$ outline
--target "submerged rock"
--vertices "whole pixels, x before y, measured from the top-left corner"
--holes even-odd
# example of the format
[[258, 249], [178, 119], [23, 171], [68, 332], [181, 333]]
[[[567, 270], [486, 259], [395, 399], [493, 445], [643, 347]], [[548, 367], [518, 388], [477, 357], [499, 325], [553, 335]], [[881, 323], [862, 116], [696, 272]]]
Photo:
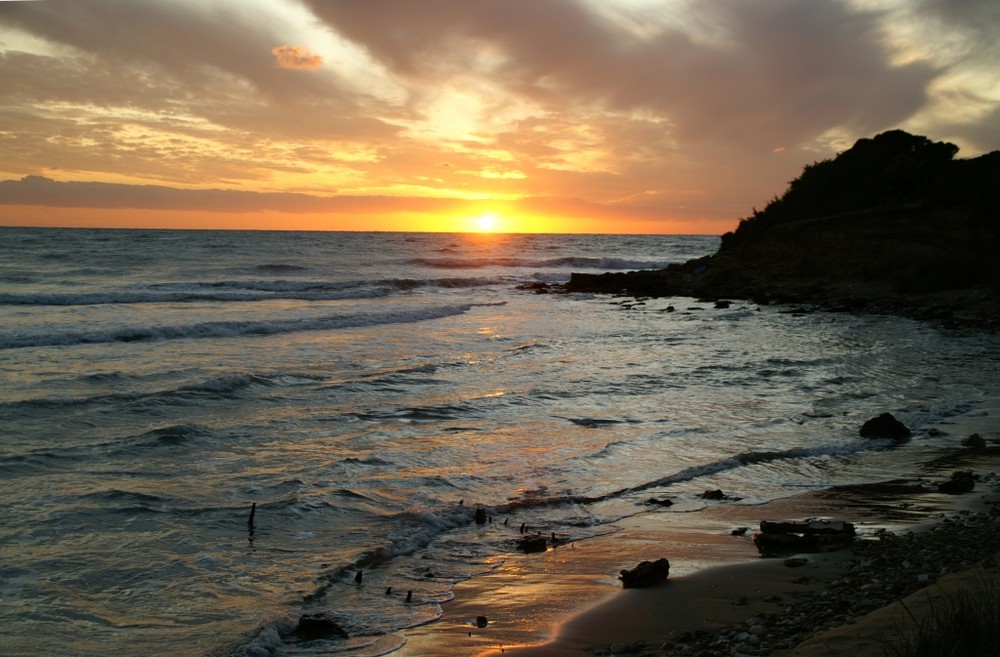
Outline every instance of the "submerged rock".
[[979, 433], [974, 433], [961, 441], [961, 446], [970, 447], [976, 449], [984, 449], [986, 445], [985, 441]]
[[546, 538], [540, 535], [535, 535], [522, 538], [517, 541], [517, 549], [518, 549], [527, 553], [534, 553], [545, 552], [547, 549], [547, 542]]
[[334, 637], [341, 638], [348, 638], [348, 633], [341, 626], [336, 618], [328, 612], [307, 612], [300, 617], [296, 629], [296, 633], [303, 638], [308, 639], [313, 639]]

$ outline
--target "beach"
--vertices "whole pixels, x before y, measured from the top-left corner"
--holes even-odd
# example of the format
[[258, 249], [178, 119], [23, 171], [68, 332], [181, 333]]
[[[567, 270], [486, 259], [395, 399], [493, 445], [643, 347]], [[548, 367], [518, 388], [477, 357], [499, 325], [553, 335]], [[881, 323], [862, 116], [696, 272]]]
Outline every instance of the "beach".
[[[994, 441], [997, 430], [972, 426], [992, 418], [1000, 335], [884, 314], [840, 313], [738, 300], [720, 304], [688, 297], [648, 298], [583, 293], [539, 294], [537, 284], [563, 284], [576, 271], [655, 269], [711, 252], [719, 238], [680, 236], [469, 235], [33, 230], [5, 230], [0, 258], [0, 304], [7, 321], [0, 345], [3, 452], [1, 456], [0, 611], [11, 655], [287, 657], [349, 651], [352, 657], [485, 654], [549, 642], [603, 650], [640, 641], [653, 653], [679, 632], [714, 630], [749, 620], [777, 577], [798, 580], [825, 564], [818, 556], [796, 570], [759, 557], [751, 538], [761, 520], [826, 517], [857, 522], [861, 539], [923, 522], [961, 498], [875, 493], [868, 486], [893, 479], [940, 480], [956, 469], [993, 470], [985, 465], [937, 462], [973, 430]], [[664, 588], [622, 593], [619, 571], [659, 557], [670, 560], [670, 576]], [[861, 424], [887, 411], [912, 430], [909, 440], [859, 436]], [[690, 602], [667, 614], [671, 628], [652, 612], [668, 592]], [[302, 618], [330, 618], [329, 633], [299, 631]], [[547, 542], [545, 553], [523, 553], [516, 542], [527, 537]], [[605, 610], [637, 596], [644, 614]], [[778, 613], [787, 603], [765, 604], [761, 613]]]
[[[411, 630], [401, 654], [412, 657], [435, 654], [534, 657], [567, 657], [584, 654], [699, 655], [753, 654], [810, 657], [824, 655], [882, 655], [885, 643], [914, 625], [913, 617], [931, 613], [940, 590], [967, 589], [983, 582], [974, 566], [1000, 549], [1000, 444], [1000, 400], [993, 399], [971, 413], [933, 428], [954, 437], [954, 447], [928, 455], [922, 479], [813, 491], [757, 506], [719, 505], [709, 512], [718, 531], [704, 533], [704, 517], [694, 527], [672, 517], [667, 525], [660, 517], [642, 516], [619, 533], [549, 550], [545, 555], [518, 555], [490, 576], [460, 583], [440, 622]], [[761, 519], [803, 520], [810, 518], [840, 519], [854, 523], [858, 532], [854, 548], [824, 553], [793, 555], [798, 559], [761, 558], [750, 539]], [[664, 584], [652, 588], [623, 590], [617, 579], [618, 569], [662, 557], [671, 560], [671, 575]], [[955, 469], [974, 471], [979, 477], [975, 490], [962, 496], [929, 491], [934, 482], [947, 480]], [[977, 433], [987, 441], [986, 449], [963, 448], [960, 440]], [[880, 558], [897, 559], [895, 581]], [[856, 601], [853, 609], [830, 610], [846, 598]], [[913, 492], [911, 484], [923, 484], [928, 492]], [[885, 592], [872, 590], [881, 575]], [[475, 625], [481, 615], [489, 622], [484, 628]], [[751, 527], [742, 537], [731, 531]], [[894, 601], [906, 597], [905, 607]]]

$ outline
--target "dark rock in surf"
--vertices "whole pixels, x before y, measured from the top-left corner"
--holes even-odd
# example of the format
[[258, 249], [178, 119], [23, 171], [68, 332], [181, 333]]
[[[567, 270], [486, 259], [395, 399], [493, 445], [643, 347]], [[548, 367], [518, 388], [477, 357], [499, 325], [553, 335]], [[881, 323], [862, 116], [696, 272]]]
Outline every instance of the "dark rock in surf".
[[699, 496], [703, 499], [714, 500], [723, 500], [727, 499], [727, 497], [720, 488], [715, 490], [706, 490]]
[[545, 537], [539, 535], [523, 537], [517, 541], [517, 549], [518, 549], [527, 553], [537, 553], [547, 551], [547, 541]]
[[870, 438], [885, 438], [897, 441], [904, 440], [910, 436], [911, 432], [903, 423], [898, 420], [890, 413], [884, 413], [865, 422], [859, 431], [859, 436]]
[[942, 493], [951, 494], [962, 494], [970, 492], [974, 489], [975, 483], [975, 477], [971, 471], [955, 471], [949, 480], [942, 482], [938, 485], [938, 491]]
[[655, 561], [642, 561], [634, 568], [630, 570], [621, 570], [619, 578], [623, 584], [623, 588], [646, 588], [655, 586], [666, 580], [669, 574], [669, 561], [665, 558], [661, 558]]
[[661, 506], [666, 507], [674, 505], [671, 499], [665, 498], [661, 499], [655, 498], [651, 498], [646, 501], [647, 505]]
[[533, 282], [531, 283], [526, 283], [515, 286], [515, 289], [526, 291], [532, 291], [536, 294], [548, 294], [552, 288], [551, 284], [542, 282]]
[[487, 627], [488, 623], [488, 618], [485, 616], [477, 616], [476, 621], [476, 628], [483, 628]]
[[974, 433], [961, 441], [962, 446], [978, 449], [984, 449], [986, 446], [985, 440], [978, 433]]
[[334, 637], [343, 638], [349, 638], [347, 631], [342, 628], [337, 619], [328, 612], [307, 612], [300, 617], [296, 629], [296, 634], [305, 639], [314, 639]]
[[478, 507], [475, 511], [474, 515], [475, 521], [477, 525], [483, 525], [487, 523], [487, 516], [486, 511], [483, 507]]

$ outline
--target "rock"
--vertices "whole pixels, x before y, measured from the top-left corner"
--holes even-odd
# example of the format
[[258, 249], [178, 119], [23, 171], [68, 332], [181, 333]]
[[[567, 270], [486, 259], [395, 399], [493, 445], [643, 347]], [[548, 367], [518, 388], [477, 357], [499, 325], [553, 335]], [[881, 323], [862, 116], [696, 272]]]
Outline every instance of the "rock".
[[789, 558], [784, 561], [784, 565], [791, 568], [800, 567], [807, 565], [809, 561], [805, 558], [799, 557], [794, 558]]
[[526, 291], [532, 291], [537, 294], [547, 294], [551, 291], [551, 286], [549, 283], [541, 282], [534, 282], [530, 283], [520, 284], [514, 287], [516, 289]]
[[634, 568], [630, 570], [621, 570], [619, 578], [622, 582], [624, 588], [646, 588], [654, 586], [667, 579], [669, 572], [669, 561], [665, 558], [661, 558], [654, 561], [645, 561], [641, 562]]
[[761, 533], [754, 535], [753, 540], [759, 552], [764, 556], [777, 556], [802, 552], [811, 553], [833, 551], [845, 548], [853, 542], [855, 534], [854, 524], [842, 521], [830, 521], [812, 520], [804, 522], [783, 522], [761, 521]]
[[972, 471], [957, 471], [952, 474], [951, 479], [940, 483], [938, 486], [938, 492], [949, 494], [962, 494], [967, 493], [973, 490], [975, 485], [975, 479]]
[[476, 628], [485, 628], [488, 624], [488, 620], [486, 616], [477, 616], [476, 621]]
[[863, 437], [874, 438], [886, 438], [898, 441], [904, 440], [911, 435], [911, 431], [890, 413], [884, 413], [865, 422], [859, 431], [859, 435]]
[[984, 449], [986, 445], [985, 441], [978, 433], [974, 433], [961, 441], [962, 446], [978, 449]]
[[520, 538], [517, 542], [517, 549], [521, 550], [527, 553], [537, 553], [547, 551], [547, 541], [545, 537], [538, 535]]
[[731, 531], [731, 536], [744, 536], [749, 529], [748, 527], [740, 527]]
[[477, 507], [474, 513], [474, 518], [477, 525], [482, 525], [486, 524], [487, 520], [487, 515], [485, 509], [481, 507]]
[[707, 490], [702, 493], [700, 497], [704, 499], [715, 500], [722, 500], [726, 499], [726, 496], [720, 488], [715, 490]]
[[672, 500], [665, 498], [661, 499], [655, 498], [651, 498], [646, 501], [646, 504], [651, 505], [668, 506], [672, 506], [673, 504]]
[[300, 617], [296, 628], [296, 633], [300, 636], [307, 639], [314, 639], [330, 637], [348, 638], [348, 633], [340, 625], [337, 619], [328, 612], [307, 612]]
[[810, 520], [803, 522], [769, 521], [764, 519], [760, 524], [761, 531], [765, 533], [787, 534], [791, 533], [806, 534], [822, 534], [855, 535], [855, 528], [852, 523], [841, 521]]
[[717, 309], [726, 309], [730, 308], [731, 302], [727, 300], [719, 300], [715, 302], [714, 307]]

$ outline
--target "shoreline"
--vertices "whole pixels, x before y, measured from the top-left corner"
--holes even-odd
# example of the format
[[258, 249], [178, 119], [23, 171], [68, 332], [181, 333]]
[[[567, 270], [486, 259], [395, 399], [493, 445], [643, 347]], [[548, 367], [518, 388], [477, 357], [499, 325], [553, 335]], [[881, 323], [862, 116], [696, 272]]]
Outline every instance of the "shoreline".
[[[497, 571], [455, 585], [455, 599], [443, 605], [444, 615], [437, 622], [405, 631], [406, 645], [396, 653], [402, 657], [427, 657], [431, 655], [544, 657], [625, 652], [652, 656], [678, 649], [736, 643], [753, 655], [753, 626], [763, 629], [771, 623], [790, 636], [794, 634], [785, 622], [803, 615], [792, 613], [805, 597], [822, 601], [858, 556], [882, 543], [876, 537], [908, 537], [911, 530], [935, 531], [943, 527], [961, 534], [964, 530], [954, 519], [995, 507], [1000, 497], [1000, 480], [993, 474], [1000, 469], [1000, 399], [991, 399], [971, 413], [946, 420], [939, 429], [954, 438], [954, 447], [927, 451], [921, 481], [944, 481], [953, 470], [970, 470], [986, 475], [971, 493], [959, 496], [917, 491], [913, 486], [872, 484], [813, 490], [757, 506], [730, 504], [713, 506], [688, 519], [687, 514], [643, 514], [623, 521], [619, 532], [535, 554], [513, 554]], [[761, 558], [750, 539], [760, 520], [804, 519], [818, 517], [852, 522], [858, 527], [859, 540], [846, 551], [800, 555], [808, 561], [801, 567], [787, 567], [783, 558]], [[619, 569], [662, 557], [670, 559], [672, 571], [667, 582], [654, 588], [623, 590], [616, 577]], [[788, 650], [817, 632], [812, 618], [800, 618], [805, 634], [790, 645], [768, 647], [770, 655]], [[861, 614], [832, 614], [819, 629], [825, 631], [854, 622]], [[989, 443], [984, 451], [960, 447], [960, 439], [977, 432]], [[920, 587], [932, 583], [940, 572], [926, 574], [928, 582], [916, 580]], [[896, 598], [882, 600], [864, 613], [887, 606]], [[750, 527], [744, 537], [732, 536], [732, 529]], [[1000, 533], [1000, 515], [988, 521]], [[475, 625], [478, 616], [487, 618], [486, 628]]]

